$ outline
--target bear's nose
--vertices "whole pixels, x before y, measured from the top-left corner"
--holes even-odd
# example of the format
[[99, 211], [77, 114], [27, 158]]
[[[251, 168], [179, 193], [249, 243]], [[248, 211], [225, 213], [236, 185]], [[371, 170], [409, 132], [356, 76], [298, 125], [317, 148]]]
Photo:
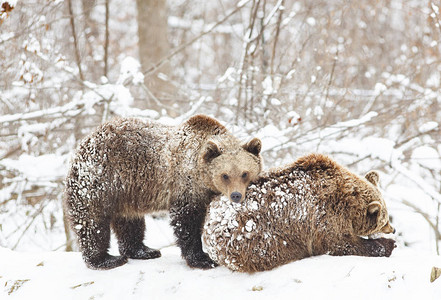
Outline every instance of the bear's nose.
[[232, 192], [234, 193], [231, 193], [230, 197], [233, 202], [237, 203], [241, 200], [242, 196], [241, 193], [237, 192]]

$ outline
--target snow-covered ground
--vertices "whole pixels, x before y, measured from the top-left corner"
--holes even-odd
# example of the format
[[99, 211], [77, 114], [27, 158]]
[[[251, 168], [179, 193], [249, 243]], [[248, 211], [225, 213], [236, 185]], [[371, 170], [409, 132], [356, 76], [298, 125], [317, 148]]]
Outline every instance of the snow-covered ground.
[[0, 250], [0, 297], [14, 299], [137, 299], [142, 297], [148, 299], [238, 299], [277, 297], [295, 297], [301, 299], [439, 299], [441, 292], [441, 279], [430, 283], [430, 274], [433, 266], [441, 266], [441, 257], [431, 256], [397, 250], [390, 258], [342, 257], [321, 256], [304, 259], [266, 272], [251, 274], [235, 273], [224, 267], [218, 267], [209, 271], [190, 269], [180, 257], [179, 249], [175, 246], [162, 249], [162, 258], [147, 261], [131, 260], [124, 266], [108, 271], [95, 271], [89, 269], [83, 264], [80, 253], [50, 252], [21, 253], [2, 248]]
[[[19, 252], [0, 247], [0, 299], [190, 299], [259, 299], [263, 298], [282, 299], [292, 298], [305, 299], [441, 299], [441, 278], [431, 283], [430, 276], [432, 267], [441, 267], [441, 258], [424, 251], [416, 251], [399, 244], [390, 258], [374, 258], [350, 256], [344, 257], [320, 256], [305, 259], [288, 264], [270, 271], [252, 274], [237, 273], [223, 267], [207, 270], [190, 269], [180, 255], [180, 251], [173, 243], [174, 238], [166, 219], [155, 219], [147, 217], [147, 244], [162, 249], [162, 258], [147, 261], [131, 260], [124, 266], [109, 271], [97, 271], [88, 269], [83, 262], [79, 252]], [[111, 253], [116, 253], [115, 240], [112, 239]]]

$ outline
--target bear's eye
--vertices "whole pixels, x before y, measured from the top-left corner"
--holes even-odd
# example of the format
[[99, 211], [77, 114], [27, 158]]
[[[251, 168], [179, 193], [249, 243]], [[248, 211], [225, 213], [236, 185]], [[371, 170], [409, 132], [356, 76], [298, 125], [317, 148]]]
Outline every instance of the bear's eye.
[[223, 174], [222, 177], [224, 180], [228, 180], [229, 178], [230, 177], [226, 174]]
[[242, 175], [243, 180], [244, 179], [248, 177], [248, 173], [246, 172], [245, 171]]

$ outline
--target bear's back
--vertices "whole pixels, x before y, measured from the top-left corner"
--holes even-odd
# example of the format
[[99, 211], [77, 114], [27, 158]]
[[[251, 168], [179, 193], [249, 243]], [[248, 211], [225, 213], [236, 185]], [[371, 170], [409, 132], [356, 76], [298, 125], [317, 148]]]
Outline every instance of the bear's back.
[[120, 210], [125, 211], [129, 214], [133, 211], [137, 211], [142, 214], [148, 211], [167, 208], [169, 200], [165, 193], [169, 175], [170, 162], [167, 145], [176, 128], [157, 123], [131, 118], [122, 118], [113, 120], [102, 125], [81, 141], [73, 157], [71, 167], [66, 182], [66, 190], [68, 194], [81, 195], [81, 190], [87, 191], [87, 197], [75, 197], [80, 203], [93, 200], [98, 208], [104, 205]]

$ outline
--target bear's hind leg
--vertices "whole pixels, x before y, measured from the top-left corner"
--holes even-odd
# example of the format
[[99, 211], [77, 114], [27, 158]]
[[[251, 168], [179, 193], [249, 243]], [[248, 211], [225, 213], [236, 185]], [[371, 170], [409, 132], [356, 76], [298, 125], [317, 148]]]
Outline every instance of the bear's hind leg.
[[152, 249], [144, 245], [143, 241], [144, 237], [145, 227], [145, 221], [144, 217], [136, 218], [115, 217], [112, 222], [112, 227], [117, 237], [120, 254], [129, 258], [136, 259], [150, 259], [157, 258], [161, 256], [161, 254], [159, 250]]
[[115, 268], [127, 263], [127, 257], [121, 256], [113, 256], [107, 253], [110, 245], [110, 222], [106, 220], [102, 222], [90, 224], [83, 226], [78, 232], [79, 241], [82, 252], [83, 258], [87, 266], [92, 269], [103, 270]]

